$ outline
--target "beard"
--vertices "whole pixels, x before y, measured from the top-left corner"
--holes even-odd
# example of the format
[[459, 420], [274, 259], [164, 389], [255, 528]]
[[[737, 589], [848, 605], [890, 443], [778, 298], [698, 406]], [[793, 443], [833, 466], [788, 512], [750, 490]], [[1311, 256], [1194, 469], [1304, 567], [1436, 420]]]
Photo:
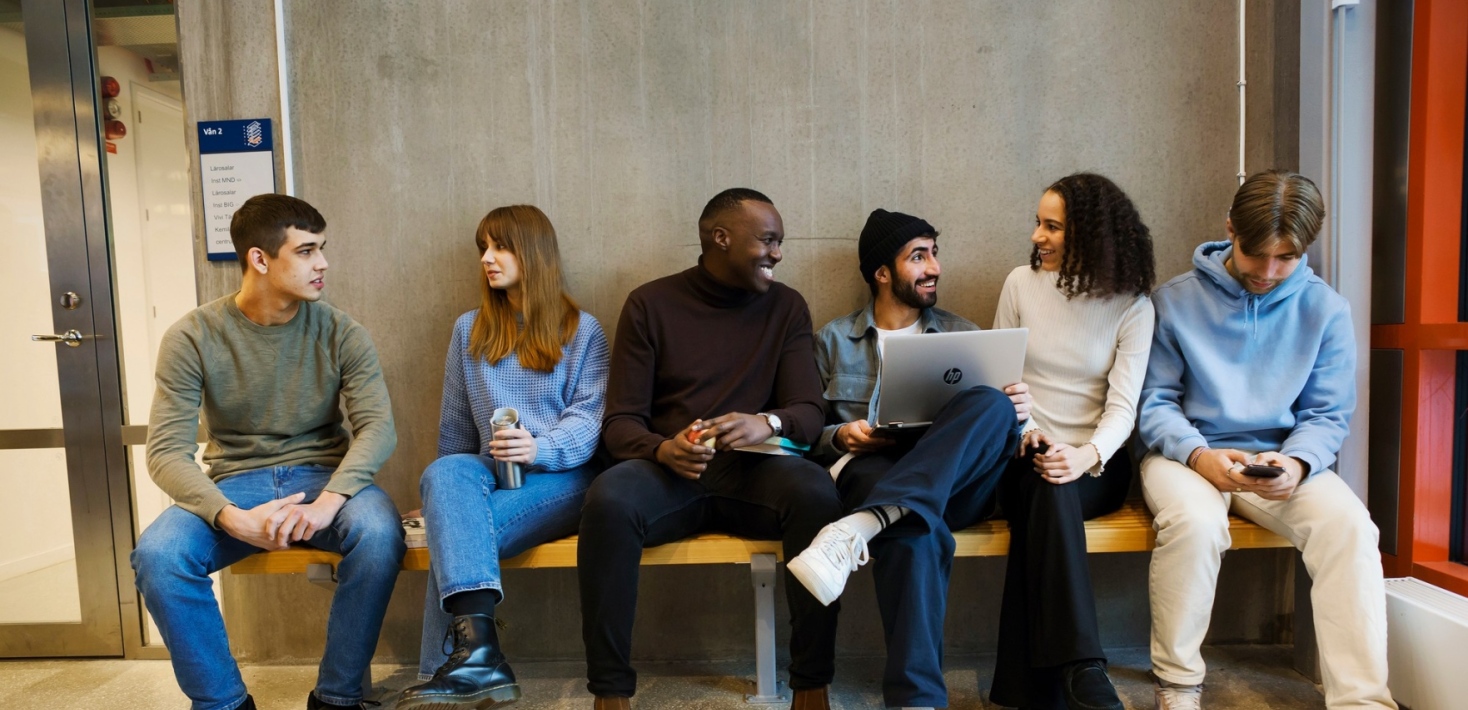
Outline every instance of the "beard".
[[937, 296], [936, 290], [929, 296], [920, 295], [916, 289], [916, 281], [907, 281], [893, 280], [893, 297], [901, 303], [909, 307], [919, 309], [931, 308], [936, 304]]

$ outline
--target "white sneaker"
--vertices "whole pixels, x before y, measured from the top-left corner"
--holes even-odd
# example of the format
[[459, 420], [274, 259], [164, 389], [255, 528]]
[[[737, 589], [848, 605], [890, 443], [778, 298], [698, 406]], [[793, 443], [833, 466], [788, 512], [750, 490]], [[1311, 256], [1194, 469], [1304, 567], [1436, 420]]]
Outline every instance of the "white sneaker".
[[1178, 685], [1159, 680], [1155, 693], [1156, 710], [1201, 710], [1202, 685]]
[[828, 606], [841, 595], [849, 575], [869, 560], [866, 540], [844, 523], [838, 521], [822, 528], [809, 547], [787, 563], [788, 570], [823, 604]]

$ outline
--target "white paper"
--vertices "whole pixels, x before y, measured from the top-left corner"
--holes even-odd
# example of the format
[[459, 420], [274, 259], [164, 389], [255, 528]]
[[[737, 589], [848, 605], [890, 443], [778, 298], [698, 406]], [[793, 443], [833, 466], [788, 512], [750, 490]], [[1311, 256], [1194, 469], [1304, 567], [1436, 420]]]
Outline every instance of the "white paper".
[[275, 183], [273, 151], [253, 151], [249, 152], [202, 154], [200, 158], [207, 252], [211, 255], [234, 254], [235, 250], [230, 237], [230, 223], [236, 209], [248, 199], [256, 195], [275, 192]]

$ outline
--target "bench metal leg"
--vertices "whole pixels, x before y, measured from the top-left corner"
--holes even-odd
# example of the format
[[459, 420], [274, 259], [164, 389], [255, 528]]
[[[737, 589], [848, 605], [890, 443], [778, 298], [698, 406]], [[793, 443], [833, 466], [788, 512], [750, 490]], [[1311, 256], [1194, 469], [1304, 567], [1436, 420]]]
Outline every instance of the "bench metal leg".
[[315, 563], [307, 565], [306, 574], [308, 579], [311, 583], [333, 592], [336, 588], [337, 582], [336, 571], [333, 565], [325, 563]]
[[790, 695], [782, 692], [776, 676], [775, 594], [777, 562], [776, 555], [765, 553], [751, 555], [751, 567], [756, 606], [755, 626], [756, 646], [756, 693], [745, 696], [746, 702], [753, 704], [780, 704], [790, 702]]

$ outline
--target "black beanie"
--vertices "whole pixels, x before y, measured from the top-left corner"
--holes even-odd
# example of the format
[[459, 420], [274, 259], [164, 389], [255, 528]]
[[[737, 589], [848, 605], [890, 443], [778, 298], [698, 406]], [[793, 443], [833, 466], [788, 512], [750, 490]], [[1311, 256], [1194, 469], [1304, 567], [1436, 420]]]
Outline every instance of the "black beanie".
[[890, 264], [892, 260], [908, 242], [917, 237], [926, 235], [936, 236], [937, 231], [925, 220], [906, 214], [888, 211], [878, 208], [871, 213], [860, 235], [858, 247], [861, 274], [867, 283], [873, 283], [875, 273], [881, 266]]

